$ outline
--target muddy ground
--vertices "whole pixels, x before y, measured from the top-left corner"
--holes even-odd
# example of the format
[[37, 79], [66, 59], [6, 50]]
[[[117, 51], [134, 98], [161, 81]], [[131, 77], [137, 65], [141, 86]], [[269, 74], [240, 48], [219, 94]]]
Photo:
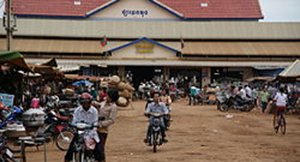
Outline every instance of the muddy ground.
[[[272, 128], [272, 116], [260, 113], [257, 108], [249, 113], [232, 112], [224, 113], [217, 111], [215, 105], [195, 106], [188, 106], [186, 100], [182, 100], [172, 104], [173, 110], [172, 114], [173, 120], [170, 130], [167, 133], [169, 142], [158, 149], [158, 153], [153, 153], [151, 147], [144, 145], [143, 140], [146, 132], [147, 120], [143, 115], [144, 105], [143, 101], [133, 102], [132, 108], [128, 108], [119, 110], [117, 120], [115, 124], [110, 129], [106, 148], [107, 162], [200, 162], [204, 161], [223, 162], [231, 161], [252, 162], [295, 162], [300, 161], [300, 116], [292, 115], [287, 116], [287, 135], [275, 134]], [[53, 143], [47, 144], [47, 158], [48, 162], [56, 162], [63, 161], [64, 152], [59, 151]], [[42, 162], [44, 158], [42, 148], [39, 152], [34, 148], [27, 148], [26, 152], [28, 162]], [[233, 118], [225, 118], [229, 114], [233, 114]]]

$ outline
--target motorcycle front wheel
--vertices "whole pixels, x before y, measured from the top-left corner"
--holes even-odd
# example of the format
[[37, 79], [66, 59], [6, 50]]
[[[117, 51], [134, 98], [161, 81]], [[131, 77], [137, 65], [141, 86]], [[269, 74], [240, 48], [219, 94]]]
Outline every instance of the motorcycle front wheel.
[[229, 108], [227, 105], [228, 104], [218, 104], [217, 107], [217, 109], [221, 111], [222, 112], [227, 112]]
[[153, 145], [153, 152], [156, 153], [157, 151], [157, 133], [153, 133], [152, 135]]
[[56, 139], [56, 144], [57, 148], [61, 150], [62, 151], [67, 151], [72, 140], [74, 136], [73, 132], [69, 130], [62, 130], [64, 131], [60, 132]]

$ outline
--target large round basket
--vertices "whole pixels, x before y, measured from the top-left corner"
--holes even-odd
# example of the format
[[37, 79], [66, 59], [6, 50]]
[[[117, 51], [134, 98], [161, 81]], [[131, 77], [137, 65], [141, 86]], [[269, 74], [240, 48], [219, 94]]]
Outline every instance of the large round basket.
[[126, 89], [131, 92], [135, 90], [134, 87], [133, 87], [128, 83], [126, 83], [125, 88]]
[[113, 75], [115, 76], [110, 77], [109, 83], [112, 84], [118, 84], [121, 80], [119, 76]]
[[118, 85], [118, 89], [120, 90], [124, 90], [126, 87], [126, 83], [122, 82], [121, 81]]
[[127, 98], [130, 98], [131, 97], [131, 93], [126, 89], [122, 90], [124, 91], [119, 91], [119, 96]]
[[129, 101], [124, 97], [119, 97], [118, 102], [117, 100], [117, 105], [121, 107], [126, 107], [127, 106]]

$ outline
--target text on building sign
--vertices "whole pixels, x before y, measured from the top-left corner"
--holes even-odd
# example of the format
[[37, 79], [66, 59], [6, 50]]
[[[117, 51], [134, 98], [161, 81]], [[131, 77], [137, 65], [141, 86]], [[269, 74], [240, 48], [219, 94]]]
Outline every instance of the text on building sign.
[[127, 17], [128, 16], [139, 16], [143, 17], [149, 14], [148, 10], [129, 10], [126, 9], [122, 10], [122, 12], [123, 16]]

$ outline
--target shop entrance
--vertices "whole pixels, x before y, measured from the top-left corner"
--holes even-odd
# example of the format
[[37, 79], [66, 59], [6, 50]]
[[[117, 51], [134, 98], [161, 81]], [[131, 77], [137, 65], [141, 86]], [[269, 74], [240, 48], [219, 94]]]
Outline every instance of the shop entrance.
[[130, 67], [126, 67], [126, 74], [130, 72], [131, 74], [132, 72], [132, 82], [133, 86], [137, 89], [140, 83], [145, 81], [149, 81], [156, 77], [160, 77], [163, 73], [163, 67], [143, 66], [128, 66]]

